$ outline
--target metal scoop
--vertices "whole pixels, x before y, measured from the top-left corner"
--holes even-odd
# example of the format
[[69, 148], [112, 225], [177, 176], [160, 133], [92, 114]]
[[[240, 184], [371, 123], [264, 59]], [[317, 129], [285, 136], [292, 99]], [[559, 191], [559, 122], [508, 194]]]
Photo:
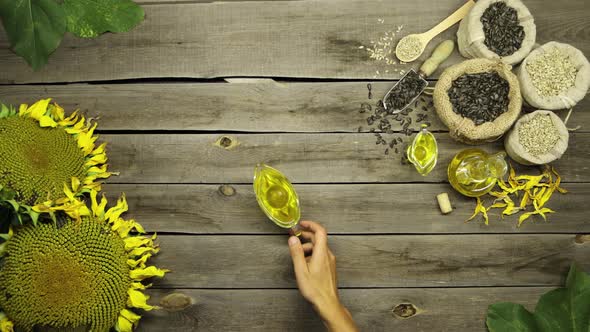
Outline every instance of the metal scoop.
[[425, 61], [417, 72], [412, 68], [389, 90], [383, 99], [383, 105], [386, 110], [394, 110], [389, 114], [396, 114], [401, 112], [414, 102], [426, 88], [428, 85], [426, 78], [432, 74], [437, 69], [439, 65], [447, 59], [454, 50], [454, 42], [451, 40], [445, 40], [439, 44], [433, 52], [430, 58]]

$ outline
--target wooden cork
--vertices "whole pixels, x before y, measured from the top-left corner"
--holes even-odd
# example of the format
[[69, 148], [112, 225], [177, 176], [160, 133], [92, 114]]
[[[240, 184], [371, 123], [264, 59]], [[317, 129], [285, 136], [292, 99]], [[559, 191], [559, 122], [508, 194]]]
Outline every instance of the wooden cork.
[[447, 193], [442, 193], [438, 195], [437, 194], [437, 199], [440, 209], [443, 214], [448, 214], [452, 212], [452, 207]]

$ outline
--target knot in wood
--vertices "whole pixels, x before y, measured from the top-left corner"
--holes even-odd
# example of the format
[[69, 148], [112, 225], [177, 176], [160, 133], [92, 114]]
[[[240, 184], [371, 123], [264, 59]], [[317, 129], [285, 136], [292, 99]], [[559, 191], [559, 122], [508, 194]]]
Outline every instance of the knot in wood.
[[187, 308], [193, 304], [193, 300], [188, 296], [184, 294], [180, 293], [172, 293], [167, 295], [161, 299], [160, 304], [165, 310], [170, 311], [181, 311]]
[[579, 244], [583, 244], [587, 242], [590, 242], [590, 234], [577, 234], [575, 238], [575, 242]]
[[237, 140], [236, 139], [229, 136], [220, 136], [214, 144], [226, 150], [229, 150], [235, 147], [239, 144]]
[[404, 319], [409, 318], [415, 315], [418, 311], [416, 307], [412, 304], [410, 303], [401, 303], [394, 307], [392, 311], [395, 316], [399, 318]]
[[236, 191], [235, 188], [229, 185], [222, 185], [219, 187], [219, 191], [222, 195], [227, 196], [231, 196], [235, 195]]
[[220, 138], [220, 145], [225, 148], [231, 146], [232, 142], [231, 138], [226, 136], [224, 136]]

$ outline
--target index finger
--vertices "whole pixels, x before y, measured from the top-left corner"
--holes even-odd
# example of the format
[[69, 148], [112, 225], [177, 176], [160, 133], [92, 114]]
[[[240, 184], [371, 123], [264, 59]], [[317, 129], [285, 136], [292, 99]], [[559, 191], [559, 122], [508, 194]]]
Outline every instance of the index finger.
[[327, 232], [325, 228], [318, 223], [311, 221], [301, 221], [300, 224], [301, 227], [314, 233], [315, 241], [315, 242], [319, 244], [319, 243], [323, 244], [327, 243]]

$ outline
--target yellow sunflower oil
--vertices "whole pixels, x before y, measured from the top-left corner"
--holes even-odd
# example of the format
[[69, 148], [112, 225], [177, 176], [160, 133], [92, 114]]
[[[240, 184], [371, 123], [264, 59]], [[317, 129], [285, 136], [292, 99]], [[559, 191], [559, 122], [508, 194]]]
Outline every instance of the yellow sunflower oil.
[[298, 195], [286, 176], [276, 169], [264, 164], [260, 164], [255, 167], [254, 184], [254, 190], [258, 204], [266, 215], [277, 225], [284, 228], [296, 228], [300, 218], [300, 211]]
[[425, 176], [431, 172], [436, 165], [438, 154], [438, 146], [434, 135], [427, 130], [425, 125], [423, 124], [420, 132], [416, 136], [410, 146], [408, 146], [407, 153], [408, 160], [414, 165], [416, 169], [421, 175]]
[[471, 148], [462, 151], [455, 155], [448, 167], [448, 179], [455, 190], [464, 195], [470, 197], [476, 197], [481, 196], [491, 191], [498, 181], [506, 174], [508, 167], [505, 158], [505, 153], [501, 152], [494, 154], [489, 154], [484, 151], [479, 149]]

